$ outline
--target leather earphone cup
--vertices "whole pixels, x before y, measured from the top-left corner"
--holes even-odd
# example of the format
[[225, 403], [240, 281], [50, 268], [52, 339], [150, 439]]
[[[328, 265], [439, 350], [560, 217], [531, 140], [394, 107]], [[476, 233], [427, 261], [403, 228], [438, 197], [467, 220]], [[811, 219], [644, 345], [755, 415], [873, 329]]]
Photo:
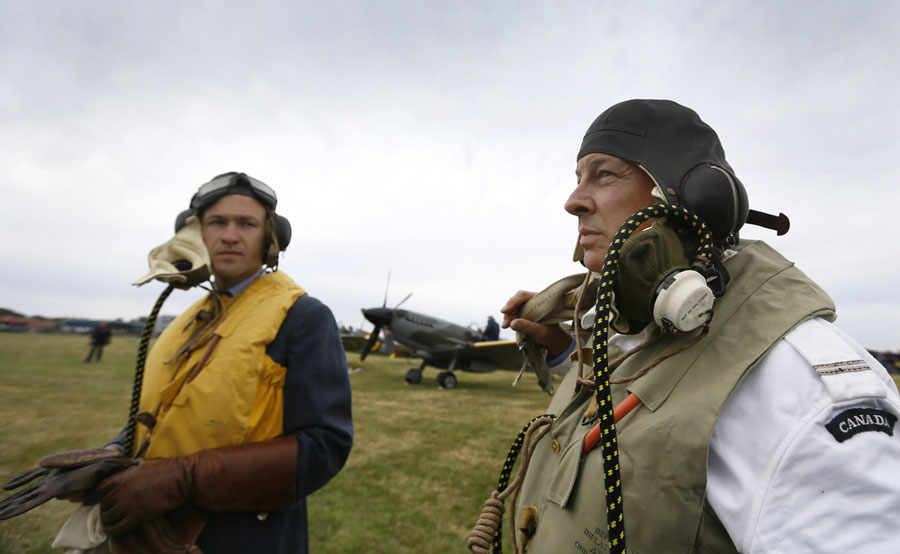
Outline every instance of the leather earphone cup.
[[274, 229], [279, 248], [282, 252], [286, 249], [290, 242], [292, 234], [292, 231], [290, 223], [287, 218], [277, 214], [274, 214]]
[[195, 209], [188, 209], [179, 213], [175, 221], [175, 233], [177, 233], [185, 226], [187, 218], [195, 213]]
[[749, 213], [749, 204], [746, 191], [742, 183], [725, 169], [709, 164], [701, 164], [690, 170], [683, 179], [679, 187], [677, 202], [691, 210], [707, 223], [715, 240], [721, 240], [736, 234], [746, 221]]
[[271, 221], [273, 226], [273, 232], [275, 240], [267, 240], [268, 247], [267, 251], [264, 255], [264, 262], [268, 267], [273, 268], [277, 267], [279, 259], [279, 254], [286, 249], [290, 242], [291, 238], [291, 226], [287, 218], [273, 213]]

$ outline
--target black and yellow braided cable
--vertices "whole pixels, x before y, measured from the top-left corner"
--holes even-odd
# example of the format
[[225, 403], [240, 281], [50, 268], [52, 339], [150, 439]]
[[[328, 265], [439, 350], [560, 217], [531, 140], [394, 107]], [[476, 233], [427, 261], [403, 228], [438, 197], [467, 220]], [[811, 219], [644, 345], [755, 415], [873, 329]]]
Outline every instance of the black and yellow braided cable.
[[609, 248], [600, 275], [600, 284], [597, 292], [596, 317], [593, 329], [594, 336], [593, 357], [594, 378], [601, 436], [600, 441], [603, 462], [607, 520], [611, 554], [625, 553], [626, 538], [617, 440], [609, 378], [608, 343], [612, 296], [618, 272], [621, 249], [625, 242], [641, 224], [649, 219], [665, 217], [674, 224], [684, 226], [694, 232], [700, 241], [696, 254], [703, 254], [713, 248], [712, 237], [704, 222], [684, 207], [670, 204], [656, 204], [640, 210], [631, 216], [615, 235]]
[[[510, 448], [503, 465], [497, 487], [497, 492], [501, 493], [505, 491], [509, 483], [512, 471], [523, 445], [524, 440], [528, 430], [535, 422], [544, 418], [555, 418], [554, 414], [543, 414], [532, 419], [524, 426], [515, 439]], [[494, 535], [492, 543], [492, 550], [493, 554], [502, 554], [502, 529], [498, 527]]]
[[145, 323], [139, 344], [131, 401], [129, 411], [124, 452], [130, 456], [134, 456], [134, 449], [136, 430], [136, 417], [138, 412], [142, 387], [144, 369], [150, 341], [158, 314], [165, 301], [175, 287], [175, 284], [169, 284], [159, 297]]

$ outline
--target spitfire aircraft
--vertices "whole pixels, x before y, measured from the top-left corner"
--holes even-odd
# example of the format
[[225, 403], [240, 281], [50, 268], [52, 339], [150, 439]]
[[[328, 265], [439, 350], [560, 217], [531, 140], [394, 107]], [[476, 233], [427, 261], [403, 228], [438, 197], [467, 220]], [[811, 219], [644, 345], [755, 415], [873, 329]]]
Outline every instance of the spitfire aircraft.
[[431, 316], [399, 308], [399, 304], [394, 308], [385, 307], [362, 309], [364, 317], [375, 326], [360, 354], [361, 361], [375, 349], [382, 330], [389, 334], [398, 344], [409, 349], [412, 356], [423, 359], [421, 365], [408, 371], [405, 378], [406, 382], [413, 384], [421, 382], [424, 369], [428, 365], [445, 370], [437, 374], [437, 382], [442, 388], [451, 389], [457, 386], [456, 370], [483, 373], [493, 372], [497, 369], [518, 371], [522, 366], [523, 360], [515, 341], [505, 340], [483, 341], [480, 332]]

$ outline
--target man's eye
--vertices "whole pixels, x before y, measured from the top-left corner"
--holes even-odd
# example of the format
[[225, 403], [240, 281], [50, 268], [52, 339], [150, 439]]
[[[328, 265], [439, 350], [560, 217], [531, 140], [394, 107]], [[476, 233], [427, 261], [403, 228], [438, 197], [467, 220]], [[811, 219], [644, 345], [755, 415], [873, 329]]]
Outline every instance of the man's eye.
[[245, 221], [241, 224], [246, 228], [253, 228], [257, 227], [257, 224], [255, 222], [249, 221]]

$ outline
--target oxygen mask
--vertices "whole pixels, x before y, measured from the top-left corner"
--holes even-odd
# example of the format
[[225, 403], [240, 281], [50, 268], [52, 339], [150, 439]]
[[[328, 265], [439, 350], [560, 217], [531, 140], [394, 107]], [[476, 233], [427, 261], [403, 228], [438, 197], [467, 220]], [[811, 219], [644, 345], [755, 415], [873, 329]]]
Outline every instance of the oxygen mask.
[[190, 215], [172, 239], [151, 250], [148, 256], [149, 272], [137, 280], [133, 285], [141, 286], [155, 279], [185, 290], [209, 280], [211, 273], [211, 261], [205, 244], [203, 240], [199, 218], [195, 215]]

